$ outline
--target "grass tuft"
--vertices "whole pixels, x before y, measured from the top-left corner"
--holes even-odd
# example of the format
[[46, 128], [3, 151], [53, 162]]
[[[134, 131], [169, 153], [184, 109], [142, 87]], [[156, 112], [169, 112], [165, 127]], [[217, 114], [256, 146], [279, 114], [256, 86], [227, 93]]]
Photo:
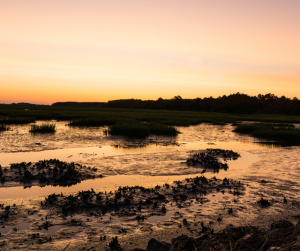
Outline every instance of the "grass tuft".
[[115, 124], [109, 127], [108, 132], [111, 135], [117, 135], [129, 137], [139, 138], [143, 138], [147, 137], [151, 134], [167, 136], [175, 136], [179, 133], [177, 129], [175, 127], [156, 123], [143, 123], [132, 121], [120, 121]]
[[300, 142], [300, 129], [296, 128], [293, 124], [287, 124], [259, 123], [253, 123], [251, 124], [239, 124], [234, 131], [240, 133], [249, 134], [254, 137], [261, 138], [269, 139], [273, 140], [277, 140], [285, 142]]
[[54, 133], [56, 130], [56, 125], [54, 124], [44, 124], [40, 125], [31, 125], [30, 130], [31, 133]]

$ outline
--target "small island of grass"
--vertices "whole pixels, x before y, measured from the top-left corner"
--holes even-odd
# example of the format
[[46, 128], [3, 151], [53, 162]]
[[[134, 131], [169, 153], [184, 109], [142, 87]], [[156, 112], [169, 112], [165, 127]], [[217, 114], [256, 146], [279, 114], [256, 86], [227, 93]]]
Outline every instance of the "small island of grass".
[[248, 134], [254, 137], [261, 138], [263, 138], [273, 140], [278, 140], [284, 142], [300, 142], [300, 129], [295, 127], [293, 124], [279, 123], [247, 123], [243, 124], [239, 124], [234, 131], [239, 133]]
[[166, 136], [176, 136], [179, 132], [174, 126], [170, 126], [156, 123], [152, 123], [130, 122], [124, 122], [120, 121], [120, 122], [110, 126], [107, 132], [111, 135], [117, 135], [129, 137], [142, 138], [148, 137], [150, 134]]
[[54, 133], [56, 130], [56, 125], [54, 124], [42, 124], [40, 125], [31, 125], [30, 130], [28, 130], [32, 133]]

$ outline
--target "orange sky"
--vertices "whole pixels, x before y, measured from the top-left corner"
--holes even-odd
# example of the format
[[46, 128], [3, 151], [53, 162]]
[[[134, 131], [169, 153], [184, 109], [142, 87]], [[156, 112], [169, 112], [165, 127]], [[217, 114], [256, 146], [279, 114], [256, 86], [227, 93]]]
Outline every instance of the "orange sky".
[[279, 96], [300, 97], [300, 0], [251, 1], [229, 0], [214, 0], [210, 1], [194, 0], [110, 0], [63, 0], [14, 0], [0, 1], [0, 103], [9, 102], [28, 102], [45, 104], [60, 101], [103, 101], [125, 98], [158, 99], [158, 97], [169, 98], [179, 94], [184, 98], [215, 96], [239, 92], [251, 95], [263, 94], [271, 92]]

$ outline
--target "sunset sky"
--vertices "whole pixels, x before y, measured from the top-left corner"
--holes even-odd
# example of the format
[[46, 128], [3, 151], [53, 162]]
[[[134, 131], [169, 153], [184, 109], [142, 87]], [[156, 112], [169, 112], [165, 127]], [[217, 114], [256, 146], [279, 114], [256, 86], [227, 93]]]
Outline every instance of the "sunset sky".
[[0, 0], [0, 103], [25, 102], [48, 104], [59, 101], [89, 101], [93, 102], [127, 98], [156, 99], [160, 97], [167, 98], [180, 95], [184, 98], [190, 98], [225, 95], [238, 92], [254, 95], [270, 93], [300, 98], [300, 0], [294, 0], [214, 0], [208, 1], [196, 0], [36, 0]]

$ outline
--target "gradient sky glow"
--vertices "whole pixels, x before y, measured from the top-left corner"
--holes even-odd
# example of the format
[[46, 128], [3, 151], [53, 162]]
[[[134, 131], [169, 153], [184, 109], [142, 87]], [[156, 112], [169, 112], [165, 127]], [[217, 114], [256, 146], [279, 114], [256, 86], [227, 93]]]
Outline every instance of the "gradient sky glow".
[[168, 98], [178, 95], [187, 98], [226, 95], [237, 92], [253, 95], [270, 93], [300, 98], [300, 0], [274, 0], [270, 1], [252, 0], [213, 0], [209, 1], [197, 0], [53, 0], [0, 0], [0, 103], [27, 102], [48, 104], [59, 101], [104, 101], [127, 98], [155, 99], [159, 97]]

